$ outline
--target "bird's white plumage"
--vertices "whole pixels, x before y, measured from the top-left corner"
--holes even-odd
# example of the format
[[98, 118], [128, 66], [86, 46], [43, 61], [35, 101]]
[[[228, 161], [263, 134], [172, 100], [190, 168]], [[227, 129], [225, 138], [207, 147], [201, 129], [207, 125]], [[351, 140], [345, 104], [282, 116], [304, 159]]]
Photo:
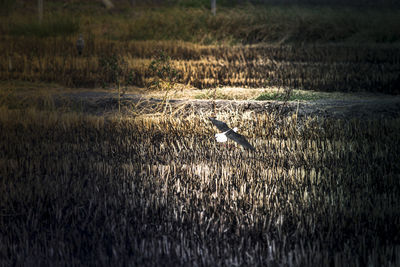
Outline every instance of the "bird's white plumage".
[[229, 139], [230, 139], [236, 142], [241, 145], [245, 148], [250, 150], [255, 151], [255, 149], [246, 139], [243, 135], [237, 133], [237, 128], [232, 129], [228, 127], [226, 123], [218, 120], [214, 117], [209, 117], [210, 121], [223, 133], [217, 134], [216, 133], [215, 137], [218, 142], [225, 142]]
[[216, 141], [219, 142], [226, 142], [227, 140], [227, 135], [226, 137], [225, 133], [218, 133], [216, 134], [215, 135]]
[[[219, 133], [215, 134], [216, 141], [219, 142], [226, 142], [228, 139], [226, 135], [226, 133], [230, 131], [229, 129], [228, 131], [222, 132], [224, 133]], [[231, 129], [235, 132], [237, 132], [238, 128], [236, 126], [235, 128]]]

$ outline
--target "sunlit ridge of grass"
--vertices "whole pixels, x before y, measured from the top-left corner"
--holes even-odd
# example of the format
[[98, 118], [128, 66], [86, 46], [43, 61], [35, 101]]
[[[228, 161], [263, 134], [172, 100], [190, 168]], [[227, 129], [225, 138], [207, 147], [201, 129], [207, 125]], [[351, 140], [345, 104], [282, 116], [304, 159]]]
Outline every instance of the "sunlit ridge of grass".
[[289, 97], [285, 97], [285, 94], [282, 92], [264, 92], [254, 99], [257, 100], [261, 100], [259, 101], [266, 100], [289, 101], [297, 101], [295, 100], [305, 101], [316, 100], [324, 98], [324, 95], [320, 93], [314, 92], [310, 92], [295, 90], [291, 93], [290, 93]]

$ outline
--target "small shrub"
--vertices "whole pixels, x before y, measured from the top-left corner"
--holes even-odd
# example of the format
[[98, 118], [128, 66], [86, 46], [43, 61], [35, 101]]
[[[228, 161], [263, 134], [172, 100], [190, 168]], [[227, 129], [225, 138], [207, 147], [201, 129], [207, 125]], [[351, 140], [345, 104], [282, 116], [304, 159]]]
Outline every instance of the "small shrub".
[[128, 64], [122, 57], [115, 55], [117, 54], [113, 54], [109, 56], [104, 56], [100, 58], [99, 63], [102, 75], [101, 76], [102, 78], [101, 83], [103, 87], [109, 86], [110, 84], [119, 85], [122, 83], [127, 84], [132, 84], [134, 79], [134, 71], [129, 69]]
[[148, 85], [149, 89], [165, 89], [167, 90], [172, 89], [181, 76], [181, 75], [176, 69], [171, 66], [171, 58], [165, 52], [161, 50], [156, 57], [150, 64], [148, 68], [150, 74], [153, 78], [151, 80]]

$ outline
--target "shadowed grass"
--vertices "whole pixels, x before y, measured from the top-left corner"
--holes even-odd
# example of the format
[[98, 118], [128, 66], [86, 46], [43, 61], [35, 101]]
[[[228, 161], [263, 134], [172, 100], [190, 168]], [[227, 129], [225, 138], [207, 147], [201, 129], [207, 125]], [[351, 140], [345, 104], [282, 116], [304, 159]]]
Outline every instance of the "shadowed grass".
[[4, 16], [8, 16], [9, 15], [13, 12], [16, 5], [16, 1], [12, 0], [0, 0], [0, 15]]
[[162, 8], [151, 10], [144, 10], [129, 24], [129, 32], [123, 39], [142, 40], [180, 40], [207, 44], [218, 42], [254, 43], [265, 42], [295, 43], [302, 42], [368, 42], [377, 43], [396, 42], [400, 40], [400, 27], [399, 10], [360, 10], [352, 8], [346, 8], [279, 6], [246, 6], [241, 8], [221, 8], [214, 18], [207, 9]]
[[[80, 29], [84, 32], [91, 32], [99, 36], [110, 38], [116, 40], [177, 40], [207, 44], [223, 43], [227, 44], [238, 43], [246, 44], [264, 42], [293, 43], [314, 42], [323, 43], [332, 42], [369, 43], [391, 43], [400, 41], [400, 11], [396, 9], [377, 9], [342, 7], [279, 5], [242, 5], [235, 7], [219, 7], [216, 16], [212, 16], [208, 8], [175, 6], [154, 8], [142, 6], [132, 7], [122, 3], [117, 5], [122, 9], [111, 14], [104, 10], [99, 3], [93, 4], [76, 2], [68, 4], [64, 7], [53, 1], [47, 7], [47, 11], [51, 14], [63, 14], [44, 21], [41, 26], [37, 21], [37, 14], [32, 12], [22, 16], [16, 12], [20, 10], [4, 0], [5, 5], [12, 15], [4, 21], [9, 23], [9, 29], [3, 29], [4, 33], [18, 36], [27, 35], [42, 37], [68, 35], [75, 33]], [[81, 23], [76, 20], [72, 20], [73, 16], [79, 19]]]
[[36, 20], [32, 21], [26, 21], [22, 20], [18, 22], [14, 22], [10, 23], [9, 28], [9, 34], [13, 36], [38, 37], [42, 38], [46, 37], [67, 36], [75, 34], [80, 30], [79, 21], [68, 16], [58, 16], [54, 15], [49, 18], [45, 19], [41, 23]]

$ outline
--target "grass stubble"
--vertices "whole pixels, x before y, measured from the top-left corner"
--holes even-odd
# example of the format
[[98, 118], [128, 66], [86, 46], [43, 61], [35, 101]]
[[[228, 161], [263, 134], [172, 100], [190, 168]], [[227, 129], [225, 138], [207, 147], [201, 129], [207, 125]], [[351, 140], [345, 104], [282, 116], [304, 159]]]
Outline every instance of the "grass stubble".
[[39, 110], [33, 107], [11, 108], [2, 105], [0, 115], [0, 260], [0, 265], [108, 265], [153, 266], [162, 263], [166, 265], [201, 265], [352, 266], [398, 266], [400, 262], [399, 230], [400, 188], [398, 157], [399, 151], [399, 120], [343, 120], [312, 118], [297, 120], [296, 115], [263, 114], [226, 112], [217, 115], [232, 125], [238, 125], [258, 151], [249, 152], [235, 146], [222, 147], [213, 138], [215, 130], [206, 117], [210, 114], [181, 116], [144, 116], [107, 118], [57, 110]]
[[[300, 119], [279, 114], [229, 111], [217, 113], [219, 118], [240, 129], [258, 151], [249, 152], [235, 146], [221, 147], [213, 138], [215, 130], [207, 118], [210, 114], [169, 115], [165, 112], [145, 116], [135, 109], [132, 116], [105, 117], [83, 114], [79, 106], [58, 107], [47, 94], [17, 99], [13, 91], [2, 90], [0, 101], [0, 265], [109, 265], [130, 266], [178, 265], [367, 266], [400, 266], [400, 212], [399, 119], [343, 120], [311, 117]], [[26, 35], [26, 22], [3, 17], [0, 62], [0, 79], [5, 81], [54, 82], [69, 86], [88, 87], [110, 82], [104, 79], [99, 64], [103, 56], [120, 55], [134, 75], [129, 76], [133, 85], [144, 86], [152, 79], [148, 67], [156, 51], [164, 51], [173, 59], [172, 64], [181, 74], [179, 84], [201, 88], [224, 86], [289, 88], [320, 91], [365, 91], [398, 94], [400, 51], [391, 42], [398, 42], [398, 15], [388, 12], [380, 16], [347, 16], [346, 20], [356, 18], [361, 24], [347, 23], [361, 28], [345, 32], [338, 22], [344, 21], [340, 11], [321, 24], [322, 15], [291, 8], [292, 13], [262, 10], [253, 17], [231, 15], [236, 11], [220, 12], [216, 18], [197, 16], [191, 17], [206, 20], [208, 27], [223, 26], [224, 32], [215, 27], [214, 35], [194, 36], [197, 40], [185, 39], [185, 32], [193, 32], [189, 23], [176, 24], [174, 13], [182, 10], [173, 9], [143, 16], [121, 30], [131, 35], [112, 36], [97, 29], [85, 29], [85, 50], [82, 58], [75, 53], [75, 36], [59, 36], [59, 31], [76, 32], [82, 21], [52, 20], [28, 28], [32, 34]], [[146, 29], [148, 19], [185, 27], [168, 30], [175, 35], [151, 41], [151, 36], [137, 36], [138, 32], [159, 35]], [[266, 27], [278, 24], [257, 25], [266, 19], [291, 22], [289, 31], [272, 31]], [[371, 17], [385, 22], [390, 19], [393, 27], [367, 28]], [[249, 30], [226, 18], [236, 18], [255, 27]], [[236, 34], [249, 33], [245, 36], [219, 36], [228, 29]], [[282, 20], [282, 14], [289, 14], [294, 20]], [[88, 17], [89, 25], [95, 25], [95, 17]], [[268, 36], [276, 32], [292, 36]], [[365, 37], [368, 45], [357, 43]], [[263, 98], [277, 97], [266, 92]], [[201, 13], [205, 10], [188, 10]], [[356, 42], [346, 42], [355, 37]]]
[[[250, 87], [288, 87], [305, 90], [353, 92], [364, 91], [398, 94], [400, 79], [398, 69], [400, 54], [398, 44], [400, 40], [398, 9], [368, 9], [295, 6], [258, 6], [246, 5], [236, 8], [222, 8], [214, 18], [205, 8], [192, 8], [164, 7], [154, 8], [139, 6], [134, 8], [123, 6], [128, 11], [110, 14], [99, 5], [77, 2], [62, 5], [55, 0], [47, 8], [43, 23], [37, 23], [36, 5], [8, 7], [8, 15], [1, 16], [0, 73], [0, 80], [21, 80], [35, 82], [55, 82], [74, 87], [97, 87], [110, 82], [101, 68], [102, 59], [114, 56], [120, 57], [128, 65], [122, 76], [128, 77], [131, 85], [144, 86], [153, 78], [147, 67], [160, 49], [173, 59], [172, 66], [182, 74], [178, 83], [199, 88], [211, 88], [219, 86]], [[75, 45], [80, 32], [86, 41], [83, 56], [78, 56]]]
[[203, 45], [172, 41], [134, 41], [126, 42], [96, 39], [92, 37], [87, 42], [83, 57], [79, 57], [75, 49], [75, 38], [59, 37], [40, 39], [33, 37], [6, 38], [0, 45], [1, 49], [6, 52], [0, 55], [0, 79], [5, 80], [18, 80], [34, 82], [55, 82], [71, 87], [98, 87], [112, 82], [101, 68], [100, 62], [105, 58], [118, 54], [127, 66], [121, 76], [130, 78], [121, 83], [143, 87], [149, 84], [154, 77], [148, 67], [159, 51], [163, 51], [171, 57], [171, 66], [181, 74], [177, 82], [189, 87], [204, 88], [214, 88], [220, 86], [245, 87], [255, 88], [288, 87], [296, 89], [334, 92], [374, 92], [394, 94], [398, 93], [400, 78], [398, 71], [400, 59], [400, 50], [394, 46], [368, 45], [273, 45], [269, 44], [245, 46]]

